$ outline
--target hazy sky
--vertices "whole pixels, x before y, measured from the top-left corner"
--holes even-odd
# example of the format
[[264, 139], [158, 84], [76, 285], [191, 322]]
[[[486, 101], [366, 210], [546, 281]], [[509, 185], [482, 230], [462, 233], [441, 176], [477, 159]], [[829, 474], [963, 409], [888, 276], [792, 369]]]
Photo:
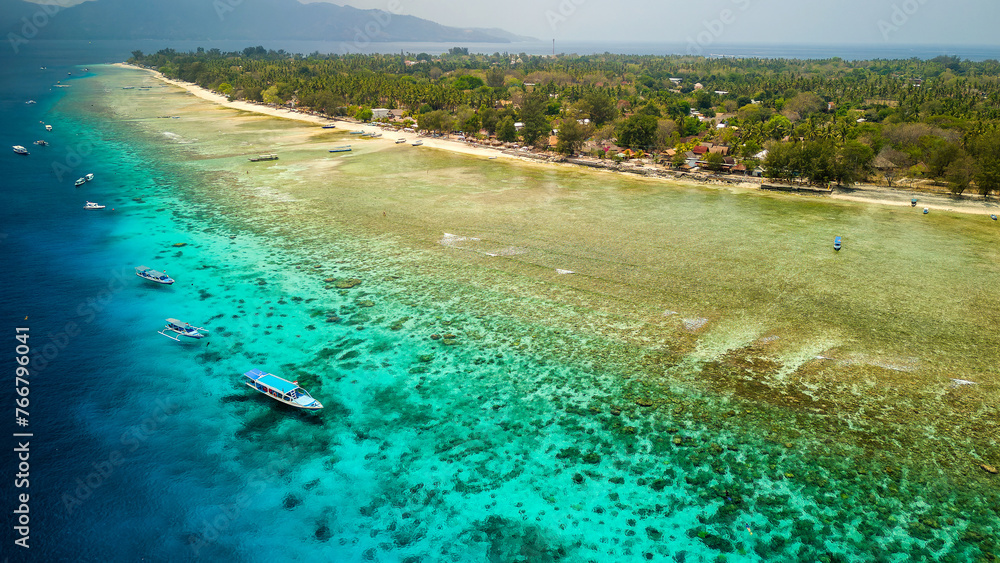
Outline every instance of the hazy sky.
[[996, 0], [828, 0], [632, 0], [628, 1], [568, 0], [339, 0], [332, 3], [368, 9], [379, 9], [412, 15], [457, 27], [495, 27], [545, 40], [636, 42], [692, 42], [706, 46], [723, 43], [920, 44], [1000, 44], [997, 27], [1000, 22], [1000, 3]]

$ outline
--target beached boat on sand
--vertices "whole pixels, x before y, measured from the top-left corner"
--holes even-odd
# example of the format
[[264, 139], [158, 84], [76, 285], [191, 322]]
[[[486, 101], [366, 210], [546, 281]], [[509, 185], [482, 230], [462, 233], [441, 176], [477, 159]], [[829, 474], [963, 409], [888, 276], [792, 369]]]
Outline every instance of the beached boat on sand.
[[308, 392], [298, 386], [297, 382], [293, 382], [255, 368], [243, 374], [246, 379], [244, 383], [248, 386], [280, 402], [293, 407], [309, 410], [317, 410], [322, 409], [322, 404], [311, 396]]
[[342, 145], [344, 146], [333, 147], [335, 148], [329, 150], [330, 153], [349, 152], [351, 152], [351, 145]]
[[423, 145], [423, 140], [419, 139], [418, 139], [411, 143], [412, 146], [419, 146]]
[[841, 250], [842, 244], [842, 237], [840, 236], [836, 236], [834, 242], [834, 250], [837, 251]]
[[174, 283], [174, 280], [168, 276], [164, 272], [153, 270], [145, 266], [135, 267], [136, 275], [147, 280], [166, 285], [170, 285]]
[[251, 156], [248, 160], [252, 162], [269, 161], [274, 160], [278, 160], [278, 155], [274, 153], [269, 153], [267, 154], [263, 154], [252, 157]]

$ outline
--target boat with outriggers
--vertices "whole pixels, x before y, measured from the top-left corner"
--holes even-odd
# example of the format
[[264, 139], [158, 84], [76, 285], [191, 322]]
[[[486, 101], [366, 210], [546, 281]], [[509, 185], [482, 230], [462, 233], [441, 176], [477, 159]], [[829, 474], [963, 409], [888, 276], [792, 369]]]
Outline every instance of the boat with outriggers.
[[243, 374], [246, 385], [286, 405], [307, 410], [318, 410], [323, 408], [321, 403], [314, 398], [305, 390], [298, 386], [297, 382], [289, 381], [273, 374], [268, 373], [256, 368]]
[[78, 187], [86, 183], [86, 178], [82, 177], [77, 179], [74, 183], [75, 186]]
[[29, 153], [25, 147], [20, 145], [15, 145], [11, 148], [13, 148], [13, 152], [20, 155], [28, 155]]
[[329, 150], [330, 153], [351, 152], [352, 148], [351, 149], [351, 145], [342, 145]]
[[145, 266], [140, 266], [135, 268], [136, 274], [138, 277], [164, 285], [169, 285], [173, 284], [175, 280], [167, 276], [165, 272], [154, 270]]
[[99, 209], [103, 209], [107, 207], [98, 203], [94, 202], [87, 201], [84, 206], [83, 209], [92, 210]]
[[172, 318], [167, 318], [165, 327], [157, 333], [176, 341], [180, 341], [180, 337], [182, 336], [194, 339], [200, 339], [205, 337], [209, 331], [202, 327], [196, 327], [188, 323]]

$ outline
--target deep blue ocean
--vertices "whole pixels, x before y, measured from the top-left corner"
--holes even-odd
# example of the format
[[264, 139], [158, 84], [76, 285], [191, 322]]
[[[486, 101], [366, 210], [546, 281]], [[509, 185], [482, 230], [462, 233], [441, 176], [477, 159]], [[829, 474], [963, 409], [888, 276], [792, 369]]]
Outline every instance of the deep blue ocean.
[[[445, 299], [415, 307], [416, 296], [392, 293], [392, 281], [407, 273], [390, 270], [375, 241], [314, 242], [305, 232], [291, 237], [252, 210], [223, 213], [192, 170], [177, 155], [130, 125], [87, 110], [100, 69], [84, 66], [124, 60], [132, 49], [156, 50], [166, 44], [35, 42], [0, 57], [0, 338], [6, 382], [1, 393], [0, 559], [12, 561], [401, 561], [579, 562], [656, 561], [959, 561], [988, 552], [997, 517], [989, 497], [950, 489], [896, 472], [861, 472], [848, 460], [827, 455], [825, 445], [801, 453], [753, 430], [771, 425], [763, 410], [744, 414], [749, 432], [719, 415], [733, 408], [701, 397], [672, 395], [575, 357], [564, 336], [472, 314]], [[238, 376], [253, 366], [302, 378], [326, 406], [321, 417], [291, 412], [239, 385]], [[168, 315], [212, 328], [208, 342], [176, 343], [156, 334]], [[17, 328], [26, 329], [28, 402], [16, 413]], [[171, 287], [155, 286], [133, 275], [138, 264], [166, 270], [179, 281]], [[365, 279], [361, 294], [331, 291], [326, 277]], [[425, 337], [429, 332], [461, 334], [449, 345]], [[644, 397], [654, 395], [664, 414], [653, 416]], [[565, 344], [565, 358], [546, 349], [546, 341]], [[81, 209], [88, 199], [108, 206], [100, 213]], [[96, 178], [78, 189], [72, 182], [88, 172]], [[320, 46], [265, 45], [309, 52]], [[28, 157], [13, 154], [12, 144], [29, 148]], [[481, 340], [466, 346], [461, 336], [475, 334]], [[983, 50], [965, 56], [989, 58]]]

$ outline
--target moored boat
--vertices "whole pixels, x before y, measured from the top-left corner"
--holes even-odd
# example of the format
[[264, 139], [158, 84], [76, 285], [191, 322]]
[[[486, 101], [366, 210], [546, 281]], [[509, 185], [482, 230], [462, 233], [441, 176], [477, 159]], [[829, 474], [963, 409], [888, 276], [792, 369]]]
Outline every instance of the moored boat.
[[176, 341], [180, 341], [180, 336], [183, 336], [194, 339], [200, 339], [207, 336], [208, 330], [202, 327], [196, 327], [188, 323], [172, 318], [168, 318], [165, 327], [161, 330], [158, 333]]
[[25, 104], [30, 105], [36, 104], [37, 103], [33, 100], [29, 100], [25, 102]]
[[263, 154], [249, 158], [249, 161], [254, 162], [267, 161], [276, 160], [278, 159], [278, 155], [274, 153], [270, 153], [266, 154]]
[[48, 125], [48, 123], [45, 127], [46, 131], [50, 131], [51, 132], [53, 130], [52, 125]]
[[400, 138], [395, 141], [396, 144], [401, 144], [406, 142], [406, 139], [404, 138]]
[[43, 140], [38, 140], [34, 141], [34, 144], [40, 146], [48, 146], [49, 144], [47, 141]]
[[333, 153], [346, 152], [351, 152], [351, 145], [342, 145], [344, 146], [333, 147], [335, 148], [329, 150], [329, 152]]
[[837, 251], [841, 250], [842, 244], [842, 237], [840, 236], [835, 236], [834, 245], [834, 250]]
[[929, 208], [924, 208], [923, 210], [923, 214], [925, 214], [925, 215], [929, 213]]
[[992, 220], [997, 221], [998, 219], [997, 215], [995, 214], [991, 214], [990, 217]]
[[326, 124], [328, 125], [323, 125], [322, 128], [327, 129], [331, 129], [336, 128], [336, 125], [334, 124]]
[[84, 178], [86, 181], [90, 181], [94, 179], [94, 175], [93, 173], [89, 173], [85, 175]]
[[86, 179], [82, 177], [77, 180], [74, 183], [75, 186], [78, 187], [86, 183]]
[[166, 285], [170, 285], [174, 283], [174, 280], [168, 276], [164, 272], [153, 270], [145, 266], [135, 267], [136, 275], [147, 280]]
[[277, 376], [255, 368], [243, 374], [246, 385], [280, 402], [293, 407], [309, 410], [317, 410], [322, 409], [322, 404], [311, 396], [307, 391], [298, 386], [297, 382], [289, 381]]
[[28, 155], [29, 153], [26, 148], [20, 145], [14, 145], [13, 147], [13, 151], [17, 154], [24, 155]]
[[911, 207], [915, 207], [917, 203], [917, 199], [915, 198], [911, 198]]
[[411, 143], [412, 146], [419, 146], [423, 145], [423, 141], [422, 139], [418, 139]]
[[107, 206], [93, 202], [87, 201], [85, 204], [84, 209], [103, 209]]

